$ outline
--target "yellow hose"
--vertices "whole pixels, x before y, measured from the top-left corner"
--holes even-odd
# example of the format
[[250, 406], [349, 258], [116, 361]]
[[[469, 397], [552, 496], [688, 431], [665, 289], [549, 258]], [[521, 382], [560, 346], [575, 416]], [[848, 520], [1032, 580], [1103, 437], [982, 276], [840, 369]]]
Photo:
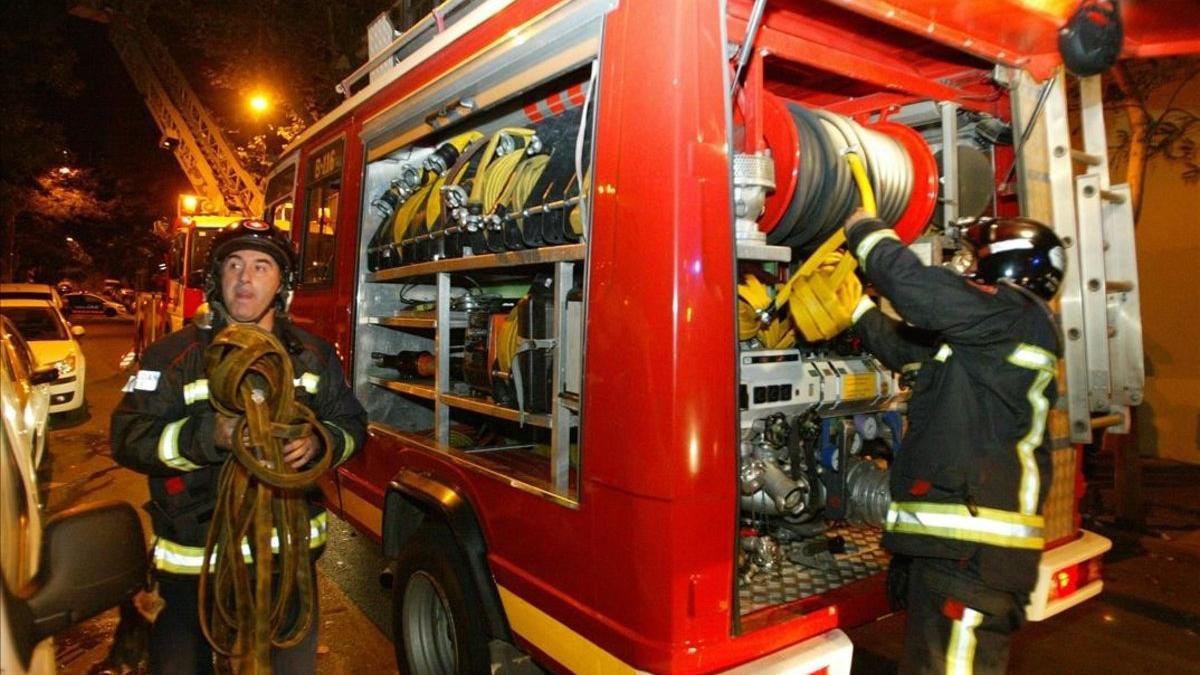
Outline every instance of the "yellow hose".
[[469, 198], [472, 202], [484, 202], [483, 195], [484, 185], [488, 182], [489, 168], [493, 162], [502, 159], [495, 156], [497, 148], [503, 136], [515, 137], [520, 140], [520, 146], [508, 154], [516, 153], [520, 154], [525, 146], [534, 135], [534, 130], [520, 127], [513, 127], [499, 130], [493, 134], [483, 152], [482, 158], [476, 171], [476, 175]]
[[497, 370], [503, 373], [509, 373], [518, 347], [518, 306], [514, 306], [502, 324], [497, 337]]
[[[795, 325], [809, 342], [832, 339], [851, 325], [853, 311], [862, 293], [861, 284], [853, 272], [857, 264], [853, 256], [838, 250], [845, 242], [844, 230], [839, 227], [802, 265], [775, 296], [775, 307], [787, 306]], [[844, 154], [859, 190], [863, 209], [873, 217], [877, 212], [876, 201], [864, 166], [856, 151], [852, 150]]]

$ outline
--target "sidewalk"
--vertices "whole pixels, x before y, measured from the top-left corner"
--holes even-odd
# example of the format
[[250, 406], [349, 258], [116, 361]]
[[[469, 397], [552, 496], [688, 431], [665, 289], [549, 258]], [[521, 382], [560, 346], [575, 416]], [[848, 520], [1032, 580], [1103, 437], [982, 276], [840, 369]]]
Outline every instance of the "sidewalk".
[[[397, 673], [391, 640], [355, 603], [333, 579], [340, 575], [335, 569], [331, 574], [326, 571], [331, 564], [341, 568], [339, 556], [328, 553], [318, 566], [318, 585], [320, 596], [320, 626], [317, 675], [383, 675]], [[117, 610], [114, 609], [69, 630], [55, 638], [59, 675], [105, 675], [100, 666], [108, 652], [117, 623]], [[350, 527], [330, 516], [332, 526], [344, 532]], [[375, 583], [373, 590], [390, 602], [390, 594]]]

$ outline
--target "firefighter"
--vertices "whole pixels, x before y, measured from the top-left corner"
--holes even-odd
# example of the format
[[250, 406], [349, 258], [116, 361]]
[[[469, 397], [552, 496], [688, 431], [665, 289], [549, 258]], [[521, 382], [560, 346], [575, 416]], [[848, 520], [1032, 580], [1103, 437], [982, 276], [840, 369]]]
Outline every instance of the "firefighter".
[[[333, 465], [345, 461], [364, 442], [366, 413], [347, 385], [332, 345], [294, 326], [286, 315], [296, 271], [294, 248], [287, 234], [262, 221], [246, 219], [229, 225], [214, 236], [206, 270], [205, 291], [210, 310], [204, 325], [191, 324], [149, 346], [112, 417], [111, 438], [114, 456], [120, 464], [147, 475], [151, 498], [147, 505], [155, 535], [152, 554], [159, 591], [166, 604], [152, 627], [150, 653], [153, 673], [209, 673], [213, 667], [213, 654], [201, 630], [198, 614], [198, 576], [215, 501], [218, 475], [230, 451], [235, 419], [217, 413], [209, 402], [203, 350], [223, 327], [235, 323], [252, 324], [274, 333], [289, 352], [297, 380], [296, 400], [310, 407], [329, 432], [334, 447], [323, 448], [311, 430], [284, 445], [284, 460], [295, 469], [302, 468], [323, 452], [332, 452]], [[314, 621], [306, 637], [294, 648], [273, 651], [272, 660], [275, 672], [315, 673], [318, 621]], [[326, 540], [326, 513], [310, 495], [312, 561], [318, 557]]]
[[853, 313], [855, 328], [868, 349], [907, 381], [912, 392], [908, 407], [908, 428], [891, 470], [891, 498], [882, 543], [894, 555], [888, 582], [898, 606], [908, 605], [907, 631], [901, 673], [1004, 673], [1012, 634], [1023, 624], [1025, 606], [1036, 581], [1039, 558], [1044, 546], [1042, 506], [1051, 483], [1051, 462], [1046, 431], [1047, 414], [1057, 398], [1055, 375], [1060, 346], [1057, 325], [1046, 303], [1056, 295], [1064, 272], [1062, 243], [1050, 228], [1029, 219], [979, 219], [963, 229], [965, 261], [958, 271], [924, 265], [884, 222], [858, 211], [845, 222], [846, 237], [866, 277], [909, 325], [894, 326], [865, 295]]

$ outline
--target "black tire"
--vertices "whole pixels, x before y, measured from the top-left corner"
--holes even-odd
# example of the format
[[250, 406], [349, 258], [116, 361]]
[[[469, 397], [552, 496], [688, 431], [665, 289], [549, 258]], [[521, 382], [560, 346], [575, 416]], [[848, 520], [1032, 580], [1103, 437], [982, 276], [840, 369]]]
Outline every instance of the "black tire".
[[482, 606], [462, 552], [448, 527], [440, 522], [427, 521], [404, 547], [397, 561], [393, 587], [393, 636], [399, 672], [409, 675], [469, 675], [491, 672], [487, 633], [481, 611]]

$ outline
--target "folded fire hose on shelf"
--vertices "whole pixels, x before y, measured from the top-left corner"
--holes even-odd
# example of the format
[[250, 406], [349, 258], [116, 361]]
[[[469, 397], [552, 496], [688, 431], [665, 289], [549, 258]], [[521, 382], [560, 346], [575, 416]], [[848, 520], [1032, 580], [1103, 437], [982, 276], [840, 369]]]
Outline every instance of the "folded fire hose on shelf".
[[[862, 286], [854, 272], [857, 263], [850, 253], [839, 250], [845, 242], [845, 232], [839, 227], [801, 266], [786, 283], [776, 287], [773, 299], [767, 287], [752, 275], [747, 275], [738, 288], [739, 302], [738, 328], [740, 340], [758, 339], [767, 349], [784, 349], [795, 345], [796, 337], [793, 328], [784, 317], [777, 316], [786, 307], [795, 328], [810, 342], [832, 339], [851, 325], [853, 311], [862, 293]], [[850, 148], [845, 154], [862, 200], [863, 209], [873, 217], [877, 212], [874, 194], [867, 172], [855, 150]]]
[[[219, 413], [238, 418], [232, 437], [232, 452], [221, 470], [217, 500], [206, 543], [200, 578], [200, 620], [205, 636], [219, 654], [240, 659], [240, 673], [269, 673], [271, 647], [283, 649], [299, 644], [314, 622], [316, 585], [310, 560], [310, 517], [305, 492], [330, 466], [331, 437], [310, 409], [294, 399], [293, 369], [286, 349], [274, 335], [257, 327], [234, 324], [217, 335], [204, 354], [212, 404]], [[289, 440], [303, 436], [309, 427], [317, 436], [323, 448], [312, 465], [296, 471], [283, 462], [283, 448]]]

